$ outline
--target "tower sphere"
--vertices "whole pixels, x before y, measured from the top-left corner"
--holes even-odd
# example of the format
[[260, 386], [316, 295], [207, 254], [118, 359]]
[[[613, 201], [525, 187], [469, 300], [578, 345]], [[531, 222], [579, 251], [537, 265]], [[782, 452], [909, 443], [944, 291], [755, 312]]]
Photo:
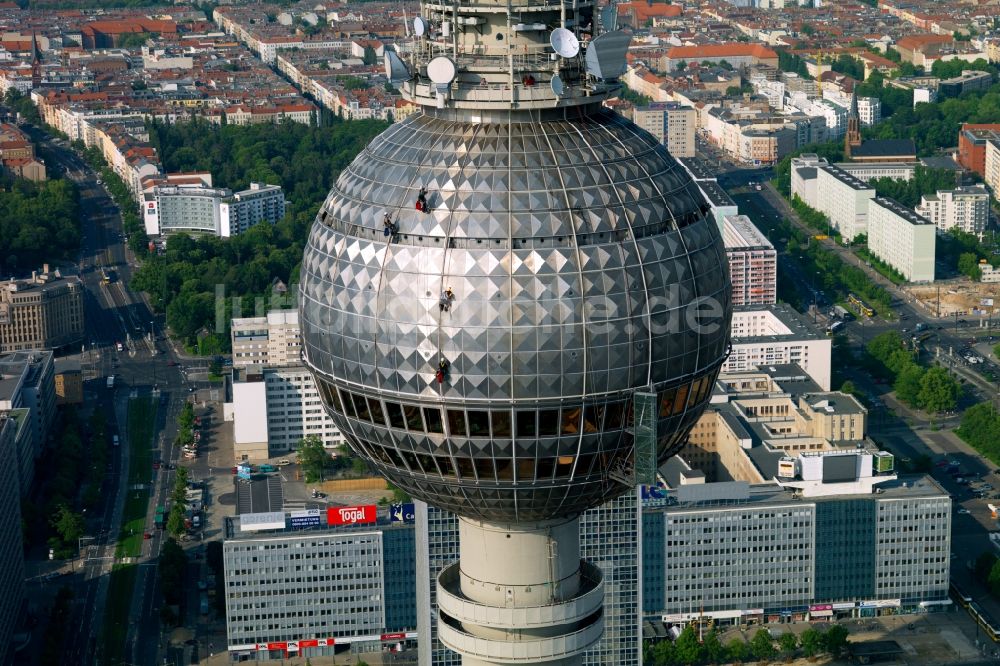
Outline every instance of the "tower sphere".
[[[616, 470], [628, 470], [634, 453], [633, 398], [636, 390], [658, 393], [657, 455], [661, 461], [677, 451], [704, 407], [729, 345], [730, 286], [721, 234], [701, 194], [679, 164], [648, 133], [598, 105], [583, 105], [491, 122], [433, 108], [416, 113], [378, 136], [337, 179], [310, 232], [301, 269], [300, 304], [305, 361], [315, 375], [326, 409], [352, 447], [396, 485], [417, 498], [460, 515], [494, 521], [540, 520], [580, 513], [627, 490]], [[426, 191], [427, 212], [416, 209], [421, 187]]]

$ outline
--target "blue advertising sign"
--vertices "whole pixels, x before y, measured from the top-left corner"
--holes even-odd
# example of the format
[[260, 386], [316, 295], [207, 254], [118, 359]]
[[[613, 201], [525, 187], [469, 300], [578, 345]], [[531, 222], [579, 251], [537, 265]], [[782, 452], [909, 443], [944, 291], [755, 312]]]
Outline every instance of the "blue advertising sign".
[[320, 519], [321, 515], [320, 510], [316, 509], [299, 511], [289, 513], [290, 521], [290, 527], [295, 528], [316, 527], [321, 525]]
[[248, 465], [244, 465], [240, 464], [242, 465], [237, 466], [237, 474], [238, 478], [247, 480], [251, 480], [251, 467]]
[[411, 524], [415, 522], [415, 509], [413, 503], [404, 503], [400, 504], [392, 504], [390, 507], [390, 522], [401, 522]]

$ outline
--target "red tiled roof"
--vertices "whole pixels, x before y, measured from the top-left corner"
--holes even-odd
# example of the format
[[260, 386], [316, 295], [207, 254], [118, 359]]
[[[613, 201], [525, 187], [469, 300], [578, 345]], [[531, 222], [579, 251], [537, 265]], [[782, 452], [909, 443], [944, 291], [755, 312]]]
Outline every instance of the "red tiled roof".
[[642, 21], [651, 18], [664, 18], [680, 16], [682, 13], [682, 7], [678, 5], [662, 3], [651, 3], [640, 0], [634, 0], [636, 1], [623, 3], [618, 5], [618, 15], [632, 13], [637, 20]]
[[911, 50], [927, 46], [931, 44], [941, 44], [953, 42], [954, 38], [950, 35], [923, 34], [921, 35], [912, 35], [901, 38], [896, 45], [899, 47]]
[[776, 52], [760, 44], [730, 43], [732, 44], [721, 44], [690, 46], [680, 46], [671, 48], [668, 52], [668, 57], [672, 59], [689, 59], [694, 60], [713, 57], [723, 58], [728, 57], [745, 57], [750, 56], [763, 59], [774, 59], [778, 57]]

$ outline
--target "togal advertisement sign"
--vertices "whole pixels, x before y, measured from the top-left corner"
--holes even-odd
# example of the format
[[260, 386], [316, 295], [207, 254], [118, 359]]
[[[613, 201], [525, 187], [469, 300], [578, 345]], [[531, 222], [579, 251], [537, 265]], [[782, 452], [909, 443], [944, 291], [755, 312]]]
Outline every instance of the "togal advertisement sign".
[[376, 522], [376, 515], [377, 511], [375, 505], [358, 505], [360, 506], [337, 507], [327, 507], [327, 524], [333, 526], [372, 523]]

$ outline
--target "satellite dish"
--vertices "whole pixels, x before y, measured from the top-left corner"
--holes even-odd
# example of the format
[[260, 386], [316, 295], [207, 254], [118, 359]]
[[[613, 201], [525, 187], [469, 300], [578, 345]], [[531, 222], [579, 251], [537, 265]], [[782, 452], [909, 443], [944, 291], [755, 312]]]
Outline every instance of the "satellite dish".
[[454, 79], [457, 72], [455, 63], [450, 59], [444, 56], [439, 56], [432, 59], [427, 65], [427, 74], [431, 81], [437, 84], [450, 84]]
[[585, 59], [586, 69], [589, 74], [599, 79], [613, 79], [625, 72], [627, 66], [626, 55], [631, 39], [631, 34], [623, 31], [606, 32], [591, 41], [587, 49]]
[[579, 41], [573, 32], [565, 28], [557, 28], [550, 34], [550, 43], [555, 52], [563, 58], [572, 58], [578, 55], [580, 50], [580, 46]]
[[419, 37], [424, 35], [427, 30], [427, 22], [423, 18], [418, 16], [414, 18], [413, 23], [414, 30], [414, 34]]
[[409, 71], [405, 64], [394, 51], [385, 51], [384, 60], [386, 76], [391, 81], [404, 81], [411, 79]]
[[565, 87], [562, 81], [560, 76], [556, 74], [552, 76], [550, 83], [551, 88], [553, 93], [558, 96], [562, 96], [565, 91]]

